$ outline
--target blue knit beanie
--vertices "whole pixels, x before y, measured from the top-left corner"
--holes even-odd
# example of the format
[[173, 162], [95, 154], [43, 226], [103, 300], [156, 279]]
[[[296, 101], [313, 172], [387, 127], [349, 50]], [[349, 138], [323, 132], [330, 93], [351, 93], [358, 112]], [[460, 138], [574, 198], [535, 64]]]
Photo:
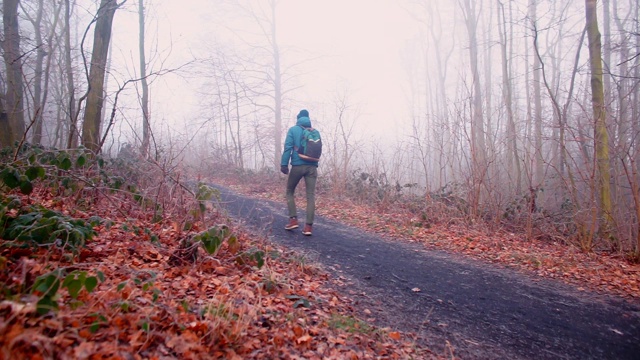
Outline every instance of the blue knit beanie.
[[302, 117], [309, 117], [309, 112], [305, 109], [303, 109], [298, 113], [297, 118], [298, 119]]

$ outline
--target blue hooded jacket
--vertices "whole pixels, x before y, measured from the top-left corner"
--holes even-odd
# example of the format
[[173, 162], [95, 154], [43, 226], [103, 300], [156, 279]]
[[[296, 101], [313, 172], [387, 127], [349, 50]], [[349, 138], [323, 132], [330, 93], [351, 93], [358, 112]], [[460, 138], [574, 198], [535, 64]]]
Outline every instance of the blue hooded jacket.
[[285, 140], [284, 149], [281, 160], [281, 166], [288, 166], [290, 161], [292, 166], [303, 165], [309, 165], [318, 166], [318, 162], [312, 162], [303, 160], [298, 156], [297, 150], [300, 146], [303, 130], [302, 126], [308, 128], [312, 126], [309, 117], [303, 116], [297, 119], [296, 126], [289, 128]]

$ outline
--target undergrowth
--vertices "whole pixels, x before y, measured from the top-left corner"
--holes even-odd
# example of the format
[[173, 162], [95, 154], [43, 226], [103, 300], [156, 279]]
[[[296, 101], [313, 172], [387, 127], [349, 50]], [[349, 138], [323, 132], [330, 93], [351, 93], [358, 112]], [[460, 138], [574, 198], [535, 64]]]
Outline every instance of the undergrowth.
[[[141, 182], [151, 182], [150, 176], [142, 177], [140, 170], [143, 161], [127, 153], [125, 157], [108, 158], [91, 154], [84, 148], [69, 150], [50, 149], [26, 144], [18, 149], [4, 149], [0, 153], [0, 263], [2, 270], [7, 271], [7, 263], [24, 257], [51, 256], [51, 251], [56, 252], [72, 263], [80, 260], [79, 255], [96, 234], [95, 226], [110, 228], [115, 225], [113, 220], [89, 214], [92, 207], [103, 203], [116, 204], [114, 218], [123, 214], [128, 219], [138, 218], [159, 222], [165, 216], [174, 215], [176, 207], [172, 205], [175, 195], [179, 193], [182, 204], [179, 208], [176, 226], [187, 232], [194, 229], [194, 224], [205, 220], [208, 201], [217, 195], [217, 191], [201, 183], [192, 189], [172, 178], [171, 174], [162, 171], [148, 172], [160, 186], [150, 191], [147, 187], [141, 187]], [[64, 289], [70, 296], [70, 305], [76, 308], [79, 304], [77, 298], [81, 290], [91, 293], [98, 284], [98, 279], [104, 281], [104, 274], [60, 267], [52, 269], [27, 283], [14, 283], [3, 281], [2, 290], [5, 298], [18, 299], [28, 293], [37, 297], [37, 311], [41, 316], [59, 308], [60, 291]], [[224, 241], [237, 248], [237, 238], [226, 225], [217, 225], [191, 236], [185, 246], [190, 249], [191, 257], [200, 248], [210, 255], [215, 255]], [[127, 221], [118, 225], [124, 230], [138, 236], [144, 235], [152, 242], [158, 242], [158, 236], [146, 228], [131, 225]], [[262, 253], [254, 251], [242, 254], [242, 260], [263, 265]], [[31, 197], [35, 190], [53, 195], [46, 204], [32, 202]], [[74, 217], [54, 208], [67, 208], [80, 216]], [[182, 260], [187, 260], [182, 253]], [[7, 278], [7, 272], [2, 277]]]
[[[206, 184], [186, 181], [172, 164], [138, 158], [128, 151], [115, 158], [98, 157], [81, 148], [67, 151], [26, 145], [0, 153], [0, 320], [0, 352], [24, 358], [45, 357], [59, 358], [82, 357], [90, 353], [96, 356], [149, 358], [169, 355], [179, 358], [232, 357], [236, 354], [266, 358], [300, 356], [310, 350], [336, 358], [353, 357], [357, 350], [386, 354], [403, 354], [403, 347], [390, 344], [391, 339], [383, 332], [376, 332], [335, 303], [328, 303], [338, 295], [323, 290], [319, 295], [309, 291], [315, 269], [304, 260], [252, 240], [221, 220], [228, 221], [210, 204], [220, 193]], [[350, 339], [324, 335], [324, 330], [359, 334]], [[416, 353], [412, 346], [405, 351]]]

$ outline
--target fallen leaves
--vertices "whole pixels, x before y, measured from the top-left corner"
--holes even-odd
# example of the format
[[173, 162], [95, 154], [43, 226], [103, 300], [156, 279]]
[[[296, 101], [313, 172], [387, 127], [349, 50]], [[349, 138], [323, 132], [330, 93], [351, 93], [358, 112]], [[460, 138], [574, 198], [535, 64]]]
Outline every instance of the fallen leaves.
[[359, 206], [345, 202], [335, 203], [330, 199], [325, 199], [324, 208], [318, 211], [324, 215], [343, 221], [348, 221], [352, 226], [365, 227], [370, 230], [406, 240], [418, 241], [435, 248], [447, 250], [533, 272], [540, 276], [558, 279], [584, 288], [614, 294], [625, 297], [640, 298], [640, 264], [630, 264], [620, 257], [604, 254], [584, 253], [573, 247], [564, 244], [543, 242], [539, 240], [525, 240], [511, 233], [502, 231], [484, 232], [461, 225], [433, 225], [428, 228], [417, 228], [403, 223], [402, 219], [406, 219], [408, 215], [400, 210], [387, 209], [384, 215], [376, 213], [375, 208]]
[[[225, 243], [216, 256], [200, 255], [195, 263], [170, 263], [169, 259], [180, 243], [182, 235], [174, 222], [169, 221], [152, 224], [146, 220], [125, 219], [112, 217], [113, 227], [97, 226], [98, 233], [71, 263], [70, 257], [43, 249], [23, 254], [13, 251], [0, 254], [6, 259], [0, 269], [0, 279], [8, 288], [27, 289], [38, 276], [57, 268], [73, 267], [94, 277], [99, 270], [105, 278], [89, 291], [83, 288], [77, 293], [78, 306], [70, 306], [72, 299], [66, 288], [59, 291], [60, 311], [45, 317], [36, 317], [35, 304], [38, 298], [34, 296], [0, 302], [0, 351], [16, 358], [47, 358], [51, 356], [82, 359], [167, 358], [206, 359], [210, 358], [245, 359], [299, 358], [314, 359], [372, 359], [380, 356], [399, 359], [416, 354], [415, 344], [400, 344], [399, 340], [408, 336], [391, 330], [387, 337], [359, 325], [357, 334], [329, 325], [335, 314], [353, 317], [353, 310], [338, 293], [326, 286], [327, 275], [307, 266], [296, 265], [296, 255], [284, 249], [254, 241], [244, 234], [231, 246]], [[238, 253], [249, 247], [261, 247], [265, 254], [278, 254], [265, 259], [265, 266], [261, 270], [235, 261]], [[110, 214], [119, 214], [103, 204], [91, 208], [105, 218]], [[148, 229], [137, 232], [130, 229]], [[156, 239], [148, 234], [158, 234]]]
[[[412, 241], [420, 242], [430, 247], [464, 254], [491, 262], [503, 264], [518, 269], [532, 272], [539, 276], [557, 279], [584, 289], [613, 294], [630, 298], [640, 298], [640, 264], [630, 264], [620, 256], [603, 253], [585, 253], [572, 246], [561, 243], [553, 243], [536, 239], [526, 240], [521, 236], [507, 231], [482, 229], [478, 227], [470, 226], [456, 219], [448, 218], [443, 221], [433, 221], [426, 223], [416, 218], [415, 214], [400, 206], [382, 208], [363, 204], [357, 204], [344, 197], [335, 198], [328, 194], [324, 194], [316, 199], [317, 213], [359, 228], [363, 228], [390, 237]], [[271, 187], [262, 186], [259, 197], [284, 202], [282, 192], [283, 183], [272, 182]], [[234, 190], [251, 196], [257, 195], [248, 190], [251, 184], [246, 185], [238, 184], [237, 179], [233, 178]], [[304, 202], [303, 192], [299, 191], [296, 195]], [[225, 178], [216, 177], [216, 181], [225, 182]]]
[[299, 337], [295, 340], [297, 344], [307, 343], [311, 341], [312, 339], [312, 337], [310, 335], [306, 334]]

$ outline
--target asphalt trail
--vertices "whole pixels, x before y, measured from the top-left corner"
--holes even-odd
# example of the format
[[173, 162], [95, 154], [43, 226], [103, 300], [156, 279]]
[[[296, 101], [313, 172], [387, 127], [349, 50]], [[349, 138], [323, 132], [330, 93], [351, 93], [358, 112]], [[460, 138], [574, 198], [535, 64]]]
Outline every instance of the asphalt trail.
[[[346, 280], [342, 290], [354, 299], [356, 307], [361, 310], [369, 309], [377, 325], [418, 333], [421, 343], [442, 355], [452, 351], [458, 358], [469, 359], [640, 359], [640, 304], [576, 289], [558, 282], [530, 277], [509, 269], [444, 252], [427, 250], [417, 244], [390, 240], [322, 217], [316, 217], [313, 236], [305, 237], [299, 231], [286, 231], [283, 227], [287, 221], [286, 204], [240, 196], [223, 187], [216, 186], [221, 192], [220, 205], [228, 211], [229, 216], [272, 241], [311, 256], [337, 277]], [[304, 211], [298, 217], [304, 220]]]

